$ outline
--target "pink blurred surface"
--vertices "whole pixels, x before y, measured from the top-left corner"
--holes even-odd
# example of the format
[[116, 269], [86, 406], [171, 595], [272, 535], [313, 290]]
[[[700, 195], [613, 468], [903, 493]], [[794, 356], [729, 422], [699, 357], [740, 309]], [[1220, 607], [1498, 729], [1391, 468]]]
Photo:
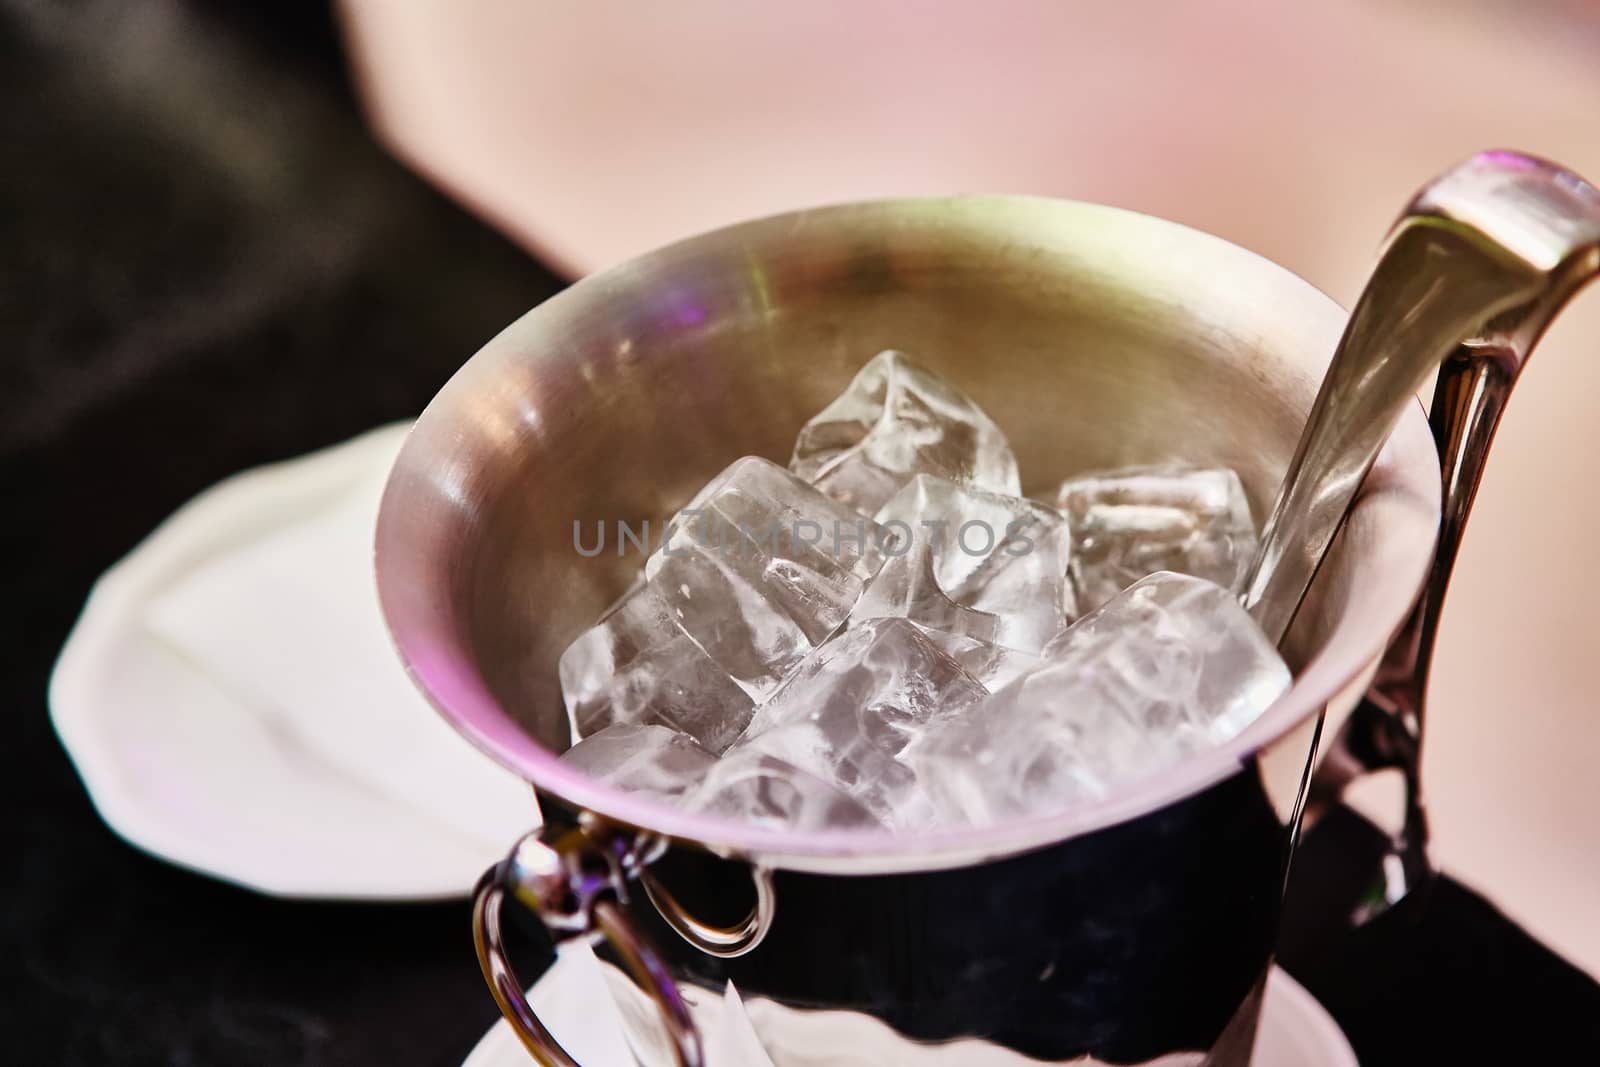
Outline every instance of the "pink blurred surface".
[[[1600, 7], [1585, 3], [1327, 3], [1314, 10], [1245, 3], [1077, 5], [1031, 0], [934, 7], [876, 0], [760, 5], [723, 0], [671, 5], [341, 0], [352, 52], [375, 125], [399, 154], [541, 255], [577, 274], [688, 234], [756, 215], [842, 199], [959, 191], [1031, 192], [1113, 204], [1182, 221], [1247, 246], [1293, 269], [1347, 304], [1355, 297], [1383, 233], [1414, 187], [1475, 150], [1503, 145], [1548, 156], [1600, 181]], [[1589, 539], [1600, 527], [1600, 434], [1592, 398], [1600, 394], [1600, 292], [1586, 293], [1562, 316], [1525, 375], [1497, 441], [1447, 606], [1435, 670], [1425, 768], [1441, 861], [1589, 972], [1600, 975], [1599, 727], [1591, 659], [1600, 648], [1600, 590]]]

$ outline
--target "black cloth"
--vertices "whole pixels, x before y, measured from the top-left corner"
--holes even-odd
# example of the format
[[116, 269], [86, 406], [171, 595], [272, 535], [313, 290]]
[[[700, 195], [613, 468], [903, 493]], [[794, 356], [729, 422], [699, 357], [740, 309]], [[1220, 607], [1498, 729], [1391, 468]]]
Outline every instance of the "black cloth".
[[42, 1], [33, 5], [0, 4], [0, 275], [0, 500], [4, 504], [0, 695], [11, 722], [0, 748], [0, 1063], [22, 1067], [62, 1065], [458, 1065], [497, 1014], [476, 969], [465, 902], [423, 906], [307, 904], [272, 900], [154, 860], [118, 840], [96, 816], [46, 717], [47, 674], [93, 580], [191, 495], [237, 470], [336, 442], [389, 420], [417, 414], [463, 359], [564, 282], [401, 167], [372, 142], [343, 80], [329, 11], [313, 4], [198, 5]]
[[[458, 364], [497, 331], [564, 282], [392, 161], [367, 135], [346, 80], [328, 8], [305, 0], [256, 5], [144, 0], [0, 1], [0, 281], [0, 502], [4, 502], [0, 693], [12, 725], [0, 751], [0, 1062], [22, 1065], [457, 1065], [496, 1015], [472, 958], [466, 903], [413, 906], [288, 902], [265, 898], [145, 856], [116, 838], [97, 817], [48, 723], [44, 690], [51, 665], [94, 579], [192, 494], [236, 470], [311, 450], [420, 409]], [[1465, 889], [1447, 882], [1420, 906], [1291, 959], [1294, 970], [1347, 1026], [1366, 1064], [1471, 1063], [1539, 1034], [1542, 1048], [1599, 1049], [1600, 990]]]
[[1520, 1065], [1600, 1062], [1600, 985], [1531, 937], [1478, 894], [1446, 875], [1438, 876], [1356, 930], [1340, 923], [1377, 881], [1388, 837], [1349, 809], [1336, 809], [1308, 833], [1294, 859], [1279, 946], [1280, 963], [1322, 1002], [1344, 1029], [1365, 1067], [1413, 1065]]

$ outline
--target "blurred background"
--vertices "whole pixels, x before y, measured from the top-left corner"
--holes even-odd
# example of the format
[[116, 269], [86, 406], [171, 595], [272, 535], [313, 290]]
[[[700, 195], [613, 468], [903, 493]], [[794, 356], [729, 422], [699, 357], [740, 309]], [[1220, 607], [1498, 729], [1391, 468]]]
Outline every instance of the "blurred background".
[[[300, 453], [418, 411], [454, 368], [500, 328], [572, 279], [680, 236], [756, 215], [844, 199], [962, 191], [1023, 192], [1097, 201], [1171, 218], [1225, 237], [1289, 267], [1348, 306], [1386, 229], [1416, 186], [1479, 148], [1516, 147], [1600, 179], [1600, 4], [1575, 0], [1075, 5], [1039, 0], [937, 6], [873, 0], [795, 4], [345, 0], [254, 5], [207, 0], [0, 0], [0, 281], [0, 498], [7, 501], [8, 588], [16, 599], [1, 663], [19, 734], [0, 754], [20, 866], [5, 914], [15, 981], [48, 991], [49, 1008], [30, 1024], [47, 1062], [133, 1062], [150, 1039], [134, 1012], [163, 1014], [192, 1041], [190, 1062], [282, 1062], [283, 1041], [347, 1063], [360, 1052], [414, 1063], [415, 1046], [378, 1022], [327, 1035], [318, 1019], [266, 1007], [307, 982], [344, 1017], [397, 1006], [446, 1036], [434, 1063], [491, 1018], [454, 910], [409, 917], [272, 909], [113, 851], [44, 721], [44, 679], [92, 580], [190, 495], [239, 468]], [[1434, 674], [1425, 768], [1440, 863], [1573, 963], [1600, 976], [1600, 720], [1588, 658], [1600, 651], [1600, 585], [1587, 553], [1600, 522], [1600, 293], [1586, 293], [1561, 317], [1525, 376], [1501, 430], [1449, 596]], [[229, 1032], [248, 1037], [217, 1053], [160, 991], [129, 1003], [109, 993], [105, 938], [81, 919], [105, 908], [106, 887], [123, 887], [112, 949], [155, 989], [228, 990]], [[306, 929], [336, 931], [350, 952], [392, 967], [382, 990], [270, 961], [271, 945]], [[211, 949], [189, 978], [167, 973], [166, 948], [242, 911], [241, 943]], [[70, 1020], [83, 1004], [113, 1020], [85, 1036]]]

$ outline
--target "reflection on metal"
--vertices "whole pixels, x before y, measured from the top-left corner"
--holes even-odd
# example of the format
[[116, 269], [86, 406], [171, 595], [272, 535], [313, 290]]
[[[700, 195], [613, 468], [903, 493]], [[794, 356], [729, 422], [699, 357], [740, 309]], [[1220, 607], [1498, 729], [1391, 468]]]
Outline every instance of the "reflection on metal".
[[743, 921], [731, 927], [719, 927], [701, 922], [689, 914], [647, 866], [640, 871], [639, 880], [649, 900], [664, 920], [688, 942], [701, 951], [720, 958], [735, 958], [746, 954], [758, 947], [771, 925], [776, 903], [771, 869], [751, 865], [749, 869], [755, 894], [753, 908]]
[[1376, 770], [1399, 769], [1407, 784], [1403, 823], [1378, 874], [1380, 881], [1352, 921], [1359, 923], [1387, 909], [1429, 877], [1428, 832], [1420, 769], [1426, 688], [1438, 622], [1462, 535], [1506, 400], [1528, 358], [1560, 308], [1600, 271], [1600, 192], [1582, 179], [1548, 162], [1506, 151], [1477, 155], [1420, 191], [1396, 226], [1343, 337], [1264, 537], [1246, 602], [1271, 635], [1283, 632], [1379, 445], [1428, 374], [1439, 371], [1429, 420], [1441, 461], [1443, 506], [1435, 562], [1414, 610], [1390, 644], [1366, 697], [1334, 737], [1328, 758], [1311, 791], [1316, 809], [1334, 802], [1353, 778]]

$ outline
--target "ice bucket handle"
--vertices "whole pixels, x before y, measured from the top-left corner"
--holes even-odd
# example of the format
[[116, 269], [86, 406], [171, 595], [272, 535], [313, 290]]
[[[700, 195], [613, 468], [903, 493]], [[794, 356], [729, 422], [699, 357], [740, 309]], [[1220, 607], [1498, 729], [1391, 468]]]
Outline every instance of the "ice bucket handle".
[[[1400, 770], [1407, 788], [1402, 826], [1373, 874], [1376, 883], [1346, 919], [1355, 926], [1386, 910], [1429, 878], [1428, 833], [1420, 770], [1426, 688], [1437, 626], [1459, 546], [1496, 429], [1515, 381], [1543, 333], [1570, 298], [1600, 272], [1600, 191], [1570, 171], [1540, 159], [1504, 151], [1481, 153], [1421, 190], [1399, 221], [1348, 328], [1387, 337], [1425, 334], [1428, 323], [1449, 330], [1452, 315], [1465, 322], [1484, 288], [1451, 284], [1464, 277], [1493, 274], [1486, 264], [1515, 277], [1517, 297], [1479, 320], [1441, 361], [1429, 418], [1443, 477], [1441, 523], [1435, 561], [1413, 612], [1390, 643], [1367, 694], [1335, 736], [1311, 786], [1307, 814], [1311, 819], [1337, 802], [1349, 782], [1372, 771]], [[1302, 451], [1349, 446], [1330, 417], [1324, 441], [1302, 442]], [[1420, 372], [1431, 371], [1427, 345], [1396, 354], [1395, 363], [1411, 362]], [[1360, 392], [1362, 382], [1342, 381], [1346, 393]]]
[[538, 830], [522, 838], [504, 861], [487, 871], [475, 890], [473, 922], [475, 944], [481, 967], [499, 1008], [529, 1053], [544, 1067], [583, 1067], [556, 1040], [529, 1002], [504, 950], [501, 934], [501, 909], [508, 894], [539, 917], [555, 942], [580, 938], [608, 942], [624, 961], [634, 980], [656, 1005], [679, 1067], [704, 1067], [703, 1044], [687, 1006], [661, 958], [644, 935], [631, 924], [623, 909], [630, 883], [639, 877], [645, 863], [640, 839], [629, 834], [579, 827], [558, 831]]

